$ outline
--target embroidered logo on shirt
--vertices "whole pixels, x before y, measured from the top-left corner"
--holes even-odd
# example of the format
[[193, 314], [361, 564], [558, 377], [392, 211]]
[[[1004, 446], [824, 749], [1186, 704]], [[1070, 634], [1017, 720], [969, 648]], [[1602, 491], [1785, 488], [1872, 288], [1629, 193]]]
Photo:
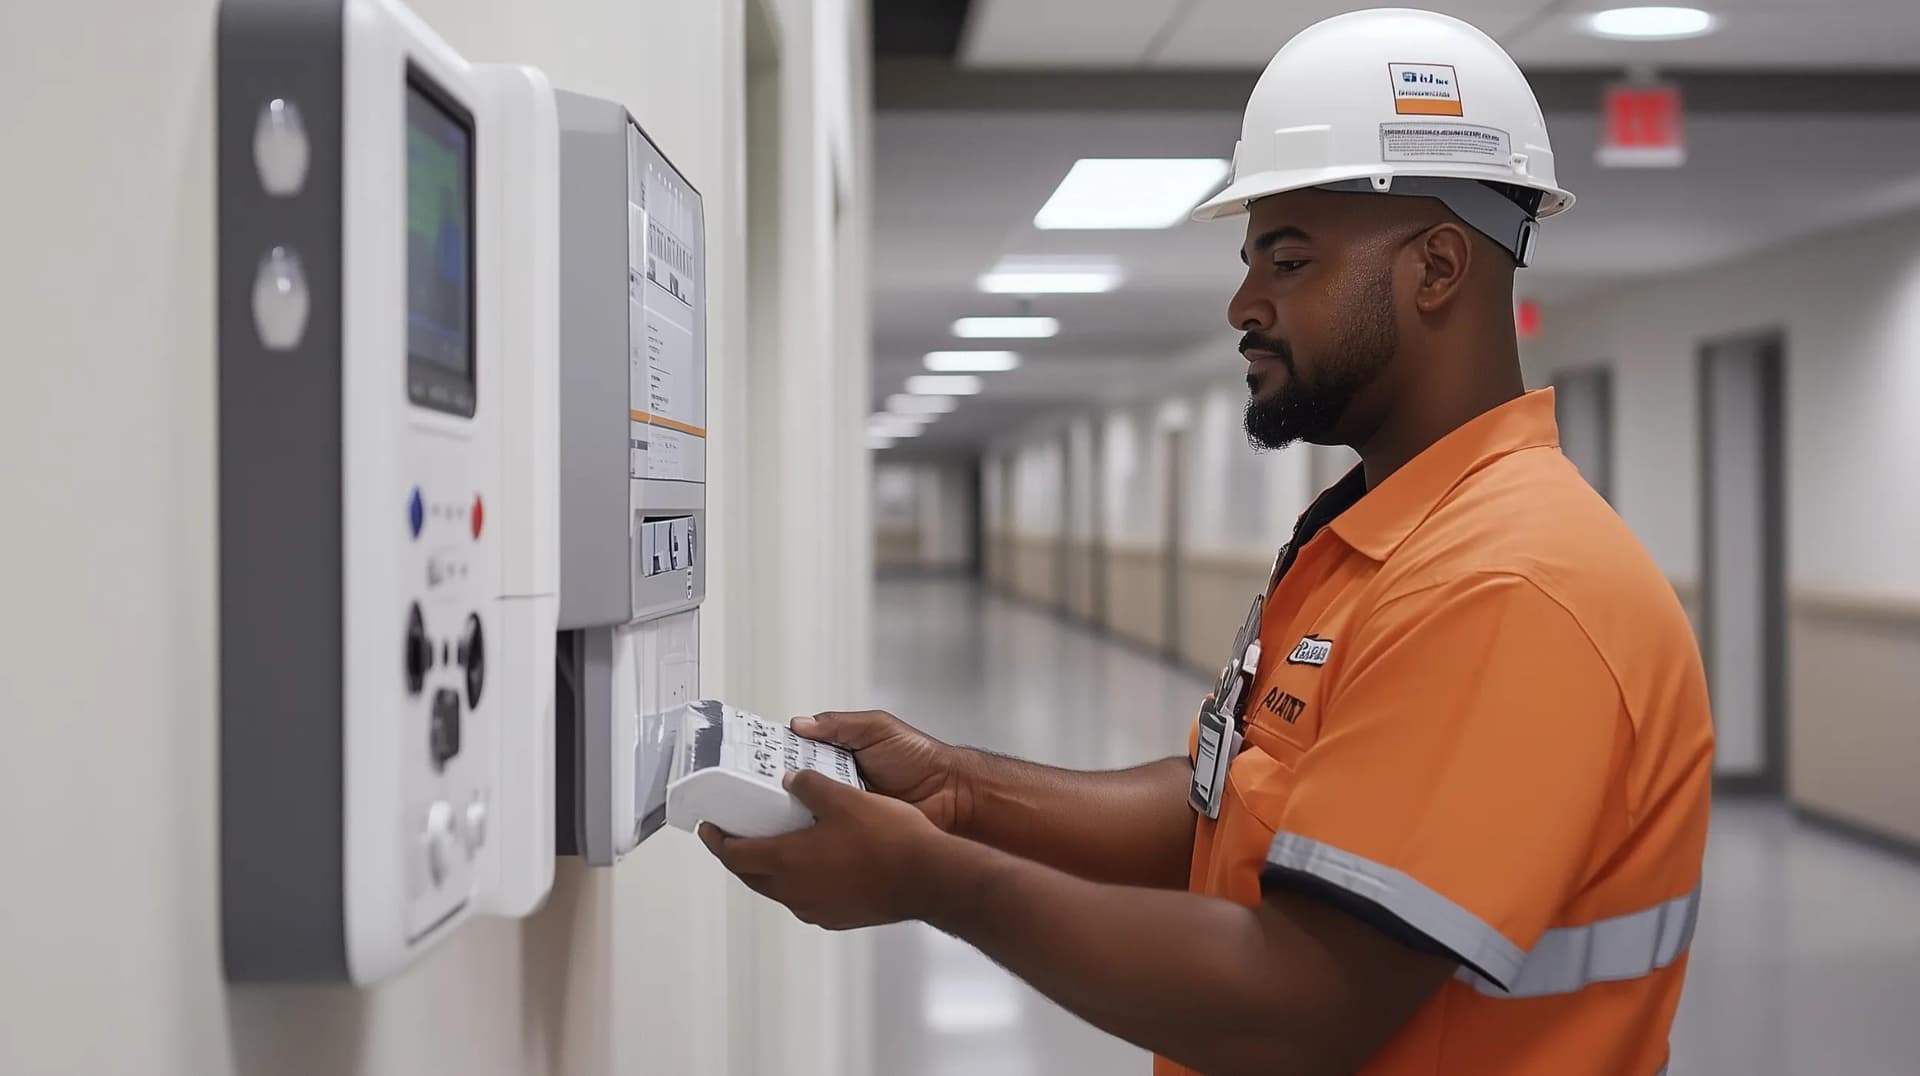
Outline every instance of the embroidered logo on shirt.
[[1296, 723], [1303, 712], [1306, 704], [1303, 700], [1276, 688], [1270, 688], [1262, 702], [1262, 708], [1283, 722], [1290, 725]]
[[1312, 635], [1306, 635], [1287, 658], [1287, 664], [1324, 666], [1330, 657], [1333, 641]]

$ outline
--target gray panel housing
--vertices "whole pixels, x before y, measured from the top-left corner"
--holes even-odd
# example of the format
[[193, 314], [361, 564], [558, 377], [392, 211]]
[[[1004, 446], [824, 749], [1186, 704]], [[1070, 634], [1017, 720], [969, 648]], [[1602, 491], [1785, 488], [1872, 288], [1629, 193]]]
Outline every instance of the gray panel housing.
[[[218, 240], [220, 863], [222, 938], [226, 973], [232, 980], [346, 980], [343, 802], [342, 151], [342, 0], [224, 0], [219, 15], [216, 101]], [[312, 302], [304, 334], [291, 351], [269, 351], [255, 329], [250, 297], [260, 260], [275, 245], [295, 251], [303, 264]], [[264, 105], [277, 97], [296, 103], [304, 119], [311, 157], [303, 188], [288, 198], [265, 192], [253, 158], [254, 127]]]
[[564, 91], [556, 93], [561, 139], [560, 555], [562, 564], [558, 627], [563, 630], [622, 624], [631, 619], [630, 597], [634, 567], [629, 550], [629, 364], [626, 110], [617, 103]]

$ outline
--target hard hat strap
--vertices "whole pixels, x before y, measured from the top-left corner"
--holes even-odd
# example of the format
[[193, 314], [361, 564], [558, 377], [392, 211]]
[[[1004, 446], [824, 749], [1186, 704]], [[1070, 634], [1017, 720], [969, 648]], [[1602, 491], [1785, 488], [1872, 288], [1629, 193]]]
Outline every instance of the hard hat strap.
[[1531, 262], [1537, 237], [1538, 222], [1527, 210], [1480, 180], [1402, 175], [1346, 180], [1322, 185], [1319, 189], [1342, 192], [1388, 194], [1400, 196], [1429, 197], [1439, 200], [1464, 222], [1485, 235], [1511, 254], [1520, 268]]

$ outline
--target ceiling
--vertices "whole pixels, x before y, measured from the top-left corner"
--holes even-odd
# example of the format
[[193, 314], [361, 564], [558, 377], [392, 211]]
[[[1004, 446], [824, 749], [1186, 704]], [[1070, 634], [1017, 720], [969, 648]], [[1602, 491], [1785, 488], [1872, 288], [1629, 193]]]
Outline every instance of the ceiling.
[[[1692, 40], [1650, 44], [1603, 41], [1578, 30], [1581, 15], [1609, 7], [1627, 6], [1634, 0], [1423, 0], [1419, 5], [1465, 18], [1495, 37], [1528, 68], [1654, 63], [1691, 67], [1755, 67], [1793, 69], [1871, 66], [1909, 69], [1920, 54], [1920, 3], [1903, 0], [1685, 0], [1714, 12], [1722, 21], [1719, 32]], [[961, 63], [976, 67], [1261, 67], [1295, 32], [1329, 15], [1382, 5], [1335, 0], [971, 0], [959, 53]]]
[[[873, 223], [874, 406], [901, 388], [929, 349], [1012, 346], [1026, 357], [1020, 370], [987, 376], [987, 391], [901, 447], [912, 452], [965, 451], [1045, 413], [1122, 395], [1201, 343], [1225, 333], [1224, 303], [1240, 278], [1238, 220], [1144, 231], [1040, 231], [1030, 224], [1034, 214], [1077, 158], [1107, 156], [1228, 156], [1239, 129], [1238, 106], [1054, 108], [996, 101], [974, 109], [961, 99], [930, 108], [884, 108], [876, 115]], [[1920, 204], [1920, 94], [1901, 112], [1877, 108], [1885, 83], [1832, 95], [1839, 102], [1796, 113], [1742, 111], [1723, 79], [1714, 85], [1712, 110], [1687, 116], [1688, 165], [1678, 170], [1603, 170], [1592, 161], [1599, 121], [1593, 111], [1548, 111], [1563, 184], [1580, 197], [1576, 210], [1547, 224], [1538, 263], [1520, 276], [1525, 295], [1556, 298], [1631, 277], [1704, 266], [1775, 246], [1794, 237]], [[1321, 0], [973, 0], [963, 31], [949, 5], [949, 38], [967, 64], [1215, 63], [1246, 67], [1233, 48], [1265, 58], [1278, 42], [1249, 43], [1248, 23], [1273, 23], [1277, 37], [1342, 6]], [[1099, 256], [1120, 262], [1127, 281], [1111, 294], [1020, 299], [979, 294], [974, 279], [1005, 255]], [[1599, 57], [1557, 49], [1537, 0], [1479, 0], [1442, 5], [1539, 42], [1535, 56], [1565, 56], [1589, 72]], [[1058, 317], [1062, 333], [1046, 341], [954, 341], [947, 328], [956, 317], [1029, 312]], [[1905, 32], [1920, 57], [1920, 0], [1831, 0], [1821, 9], [1849, 16], [1885, 9], [1878, 21], [1894, 38]], [[1788, 17], [1797, 0], [1732, 0], [1724, 9]], [[974, 88], [1032, 76], [975, 70]], [[1788, 270], [1791, 263], [1769, 256], [1755, 272]], [[1090, 86], [1124, 73], [1082, 71]], [[1799, 96], [1775, 80], [1771, 99]], [[1807, 82], [1810, 97], [1841, 84]], [[1201, 40], [1217, 42], [1212, 54], [1196, 50]]]

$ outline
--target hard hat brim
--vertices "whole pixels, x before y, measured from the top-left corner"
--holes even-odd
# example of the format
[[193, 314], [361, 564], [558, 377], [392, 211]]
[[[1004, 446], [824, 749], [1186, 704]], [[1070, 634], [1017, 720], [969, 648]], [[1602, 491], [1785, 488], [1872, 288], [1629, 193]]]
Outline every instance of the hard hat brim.
[[1574, 195], [1562, 189], [1540, 185], [1517, 176], [1492, 176], [1483, 168], [1423, 164], [1415, 167], [1374, 166], [1370, 167], [1275, 170], [1260, 172], [1236, 179], [1220, 192], [1194, 209], [1190, 217], [1196, 221], [1205, 222], [1245, 215], [1250, 203], [1264, 197], [1346, 181], [1403, 175], [1436, 178], [1452, 178], [1505, 183], [1542, 192], [1543, 198], [1536, 216], [1542, 219], [1562, 213], [1574, 204]]

